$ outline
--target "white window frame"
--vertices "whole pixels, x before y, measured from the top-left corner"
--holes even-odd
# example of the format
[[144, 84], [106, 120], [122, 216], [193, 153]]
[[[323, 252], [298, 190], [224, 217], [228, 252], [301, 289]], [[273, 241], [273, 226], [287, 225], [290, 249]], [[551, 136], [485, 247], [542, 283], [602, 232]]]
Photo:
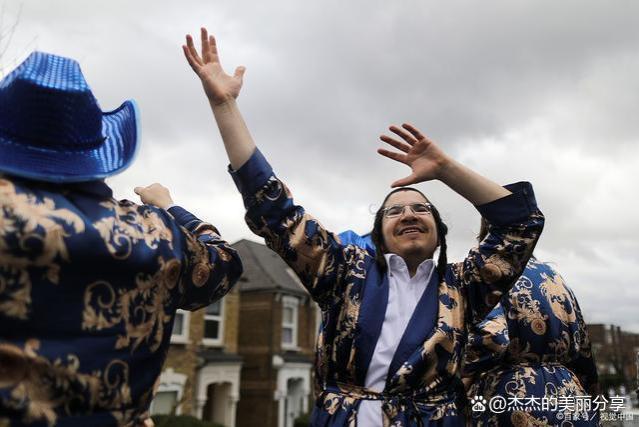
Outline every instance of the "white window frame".
[[181, 334], [176, 334], [172, 332], [170, 342], [174, 344], [185, 344], [189, 343], [190, 316], [190, 312], [179, 308], [176, 312], [176, 317], [178, 314], [183, 316], [183, 330]]
[[182, 413], [181, 402], [187, 378], [186, 374], [176, 373], [172, 368], [168, 368], [160, 374], [160, 384], [149, 409], [151, 414], [153, 414], [155, 396], [161, 392], [177, 392], [176, 402], [177, 404], [175, 412], [176, 416]]
[[[282, 337], [281, 344], [283, 349], [294, 350], [298, 350], [298, 341], [297, 336], [298, 332], [299, 314], [299, 300], [297, 297], [289, 296], [282, 296], [282, 325], [281, 323], [282, 330]], [[293, 312], [293, 323], [285, 323], [285, 319], [284, 312], [286, 308], [291, 308]], [[288, 343], [284, 342], [284, 335], [283, 331], [285, 327], [292, 329], [292, 342]]]
[[157, 396], [161, 393], [175, 393], [176, 397], [176, 402], [175, 415], [181, 415], [181, 405], [179, 404], [181, 397], [182, 390], [176, 387], [172, 387], [174, 388], [158, 390], [151, 403], [149, 410], [150, 415], [171, 415], [168, 413], [160, 413], [156, 412], [155, 404]]
[[[204, 324], [202, 344], [206, 346], [222, 346], [224, 342], [224, 324], [225, 304], [224, 299], [218, 301], [220, 304], [220, 315], [215, 315], [207, 314], [205, 310], [204, 319]], [[219, 326], [218, 339], [208, 338], [203, 335], [206, 333], [206, 320], [213, 320], [218, 321]]]
[[319, 306], [319, 305], [315, 304], [311, 304], [314, 306], [315, 319], [314, 332], [313, 337], [315, 342], [316, 341], [320, 330], [320, 327], [322, 323], [322, 311]]

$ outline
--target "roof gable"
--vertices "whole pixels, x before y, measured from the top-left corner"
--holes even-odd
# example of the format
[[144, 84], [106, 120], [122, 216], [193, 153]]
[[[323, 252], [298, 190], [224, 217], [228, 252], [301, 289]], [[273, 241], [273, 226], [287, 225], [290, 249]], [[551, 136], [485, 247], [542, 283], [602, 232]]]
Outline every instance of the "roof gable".
[[244, 266], [244, 273], [239, 283], [240, 288], [240, 292], [253, 291], [279, 291], [299, 295], [308, 295], [308, 293], [292, 270], [280, 257], [280, 256], [263, 244], [243, 239], [231, 245], [239, 252]]

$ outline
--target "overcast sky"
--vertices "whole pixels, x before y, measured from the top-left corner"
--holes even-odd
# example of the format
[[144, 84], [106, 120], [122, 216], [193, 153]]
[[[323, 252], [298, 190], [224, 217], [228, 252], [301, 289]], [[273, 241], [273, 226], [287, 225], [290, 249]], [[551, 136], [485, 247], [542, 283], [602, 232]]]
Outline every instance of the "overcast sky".
[[[547, 221], [536, 255], [555, 264], [577, 296], [588, 323], [613, 323], [639, 333], [639, 205], [636, 190], [639, 164], [639, 2], [631, 0], [607, 1], [446, 1], [422, 0], [384, 1], [320, 0], [298, 1], [121, 1], [0, 0], [4, 7], [4, 29], [19, 20], [1, 63], [5, 73], [35, 49], [76, 58], [104, 111], [117, 108], [125, 99], [134, 98], [141, 108], [142, 144], [138, 160], [129, 170], [109, 180], [118, 198], [137, 200], [131, 188], [158, 181], [171, 188], [176, 201], [217, 226], [228, 241], [254, 237], [244, 223], [242, 202], [226, 171], [227, 159], [200, 84], [185, 62], [180, 47], [187, 32], [197, 34], [203, 24], [217, 36], [222, 63], [230, 71], [239, 64], [248, 67], [239, 103], [256, 141], [301, 204], [333, 231], [352, 229], [364, 234], [372, 226], [374, 210], [393, 182], [410, 171], [377, 155], [378, 137], [391, 123], [412, 122], [435, 140], [449, 153], [479, 172], [504, 184], [521, 180], [531, 181]], [[426, 183], [420, 187], [437, 204], [451, 230], [449, 260], [460, 259], [473, 243], [480, 219], [473, 207], [440, 183]]]

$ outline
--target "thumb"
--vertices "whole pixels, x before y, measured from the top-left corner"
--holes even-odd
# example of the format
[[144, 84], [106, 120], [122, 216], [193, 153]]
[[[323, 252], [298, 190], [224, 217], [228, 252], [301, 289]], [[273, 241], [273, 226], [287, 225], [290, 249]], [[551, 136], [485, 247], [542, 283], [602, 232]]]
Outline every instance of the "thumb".
[[144, 189], [144, 188], [139, 186], [134, 188], [134, 192], [139, 195], [141, 195], [141, 193]]
[[242, 80], [246, 70], [246, 67], [242, 66], [240, 66], [236, 68], [234, 75], [234, 77], [238, 78], [241, 80]]
[[410, 185], [415, 183], [419, 181], [418, 180], [416, 174], [412, 173], [412, 174], [406, 177], [396, 181], [391, 184], [391, 187], [395, 188], [396, 187], [400, 187]]

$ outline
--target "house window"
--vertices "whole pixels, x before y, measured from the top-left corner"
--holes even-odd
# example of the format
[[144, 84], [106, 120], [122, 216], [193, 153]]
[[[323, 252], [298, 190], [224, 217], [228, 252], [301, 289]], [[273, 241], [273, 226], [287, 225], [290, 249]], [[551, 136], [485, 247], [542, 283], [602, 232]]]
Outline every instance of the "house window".
[[282, 313], [282, 347], [286, 349], [297, 349], [298, 310], [299, 301], [296, 297], [284, 296], [282, 299], [283, 312]]
[[159, 391], [156, 395], [151, 404], [151, 408], [150, 409], [151, 415], [164, 414], [172, 414], [176, 409], [178, 401], [178, 391]]
[[189, 325], [190, 313], [187, 311], [179, 309], [175, 315], [171, 338], [171, 343], [187, 343], [189, 336]]
[[605, 329], [604, 338], [605, 343], [608, 344], [612, 344], [613, 339], [612, 338], [612, 334], [611, 329]]
[[221, 345], [223, 342], [223, 301], [219, 300], [206, 307], [205, 311], [204, 322], [205, 322], [203, 344], [214, 346]]
[[160, 381], [157, 392], [150, 406], [150, 411], [152, 415], [161, 414], [181, 414], [181, 401], [183, 397], [183, 393], [187, 378], [185, 374], [178, 373], [169, 367], [160, 374]]
[[313, 303], [315, 315], [315, 326], [314, 330], [315, 332], [313, 336], [314, 340], [315, 341], [316, 341], [322, 324], [322, 312], [318, 305], [314, 304]]

